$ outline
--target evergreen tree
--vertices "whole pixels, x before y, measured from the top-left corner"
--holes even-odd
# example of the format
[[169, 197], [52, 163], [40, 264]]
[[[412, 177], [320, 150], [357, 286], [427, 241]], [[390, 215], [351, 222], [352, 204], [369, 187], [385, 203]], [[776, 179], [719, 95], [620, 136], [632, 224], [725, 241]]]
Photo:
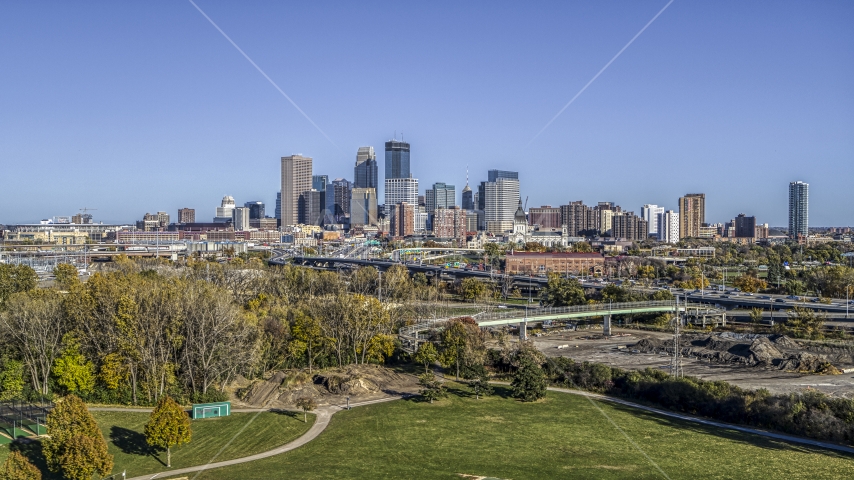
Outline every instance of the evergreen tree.
[[493, 388], [489, 383], [489, 379], [487, 375], [482, 375], [475, 378], [470, 384], [478, 400], [481, 395], [487, 396], [493, 393]]
[[540, 366], [528, 356], [523, 356], [520, 360], [519, 368], [514, 375], [511, 383], [511, 387], [513, 391], [513, 396], [525, 402], [530, 402], [535, 401], [544, 397], [546, 392], [547, 382], [545, 373]]
[[446, 395], [444, 385], [435, 376], [432, 372], [428, 372], [419, 376], [419, 383], [422, 387], [420, 393], [424, 398], [429, 400], [432, 405], [433, 401]]
[[[57, 402], [55, 407], [47, 417], [46, 424], [49, 437], [43, 441], [43, 452], [50, 472], [61, 473], [64, 478], [90, 478], [92, 473], [96, 472], [103, 476], [111, 472], [113, 465], [113, 457], [107, 452], [107, 446], [102, 433], [93, 417], [81, 399], [74, 395], [68, 395]], [[88, 477], [79, 477], [86, 472], [90, 472]]]
[[171, 447], [177, 445], [190, 442], [192, 435], [189, 416], [184, 409], [168, 396], [163, 396], [159, 400], [144, 428], [146, 440], [149, 445], [159, 448], [165, 448], [167, 452], [167, 467], [171, 467]]
[[41, 480], [42, 476], [40, 471], [23, 455], [19, 451], [13, 450], [8, 455], [0, 471], [0, 478], [7, 480]]

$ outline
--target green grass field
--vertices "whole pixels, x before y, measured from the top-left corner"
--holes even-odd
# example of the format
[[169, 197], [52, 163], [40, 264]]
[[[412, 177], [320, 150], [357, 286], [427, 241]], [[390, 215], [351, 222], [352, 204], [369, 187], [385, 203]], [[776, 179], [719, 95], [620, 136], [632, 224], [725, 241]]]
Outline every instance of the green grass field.
[[[568, 478], [597, 479], [693, 478], [806, 479], [852, 478], [854, 458], [795, 446], [759, 437], [664, 418], [628, 408], [566, 394], [550, 393], [546, 399], [530, 405], [496, 395], [485, 400], [453, 395], [432, 405], [414, 400], [388, 402], [337, 413], [318, 439], [295, 451], [248, 464], [200, 473], [197, 480], [294, 478], [305, 479], [366, 479], [389, 478], [459, 479], [461, 474], [518, 480]], [[506, 389], [496, 389], [496, 394], [507, 395]]]
[[[192, 442], [172, 449], [172, 467], [177, 468], [205, 464], [212, 460], [217, 461], [246, 456], [265, 451], [286, 443], [302, 435], [312, 425], [313, 419], [309, 414], [308, 423], [303, 423], [303, 414], [265, 412], [260, 414], [250, 413], [235, 413], [227, 417], [216, 418], [192, 421]], [[127, 471], [129, 477], [166, 470], [166, 451], [152, 451], [146, 443], [143, 433], [144, 425], [149, 418], [149, 413], [121, 412], [97, 412], [92, 412], [108, 442], [109, 452], [114, 455], [114, 472]], [[39, 448], [28, 448], [29, 455], [37, 465], [43, 466], [43, 460], [39, 459]], [[0, 462], [4, 461], [9, 449], [7, 445], [0, 449]], [[233, 436], [233, 441], [223, 449]]]

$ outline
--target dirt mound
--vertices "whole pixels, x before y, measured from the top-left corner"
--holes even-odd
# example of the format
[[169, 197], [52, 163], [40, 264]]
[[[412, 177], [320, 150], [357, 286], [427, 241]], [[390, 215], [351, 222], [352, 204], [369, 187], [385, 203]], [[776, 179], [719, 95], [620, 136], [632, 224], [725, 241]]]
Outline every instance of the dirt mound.
[[272, 407], [293, 405], [298, 398], [305, 397], [315, 398], [318, 404], [341, 404], [349, 397], [353, 402], [401, 393], [417, 392], [417, 379], [413, 376], [395, 372], [378, 365], [354, 365], [341, 368], [328, 369], [311, 376], [306, 371], [276, 371], [268, 380], [256, 381], [249, 389], [244, 389], [245, 393], [241, 399], [244, 404], [255, 407], [267, 406]]
[[[740, 364], [753, 367], [769, 368], [802, 373], [837, 374], [841, 372], [831, 363], [848, 362], [843, 355], [828, 355], [820, 353], [805, 352], [798, 343], [785, 336], [779, 335], [768, 336], [755, 334], [745, 335], [730, 334], [696, 335], [685, 334], [681, 336], [680, 344], [686, 346], [680, 349], [683, 356], [693, 357], [711, 363]], [[657, 339], [646, 338], [637, 342], [632, 348], [644, 353], [664, 352], [673, 355], [673, 342]]]

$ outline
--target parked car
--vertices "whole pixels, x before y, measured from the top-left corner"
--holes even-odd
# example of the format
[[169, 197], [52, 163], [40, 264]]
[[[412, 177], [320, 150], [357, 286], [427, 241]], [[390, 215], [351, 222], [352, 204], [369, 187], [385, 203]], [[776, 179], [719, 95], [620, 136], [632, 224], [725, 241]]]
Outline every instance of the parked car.
[[778, 299], [773, 300], [778, 303], [785, 303], [785, 299], [778, 298]]

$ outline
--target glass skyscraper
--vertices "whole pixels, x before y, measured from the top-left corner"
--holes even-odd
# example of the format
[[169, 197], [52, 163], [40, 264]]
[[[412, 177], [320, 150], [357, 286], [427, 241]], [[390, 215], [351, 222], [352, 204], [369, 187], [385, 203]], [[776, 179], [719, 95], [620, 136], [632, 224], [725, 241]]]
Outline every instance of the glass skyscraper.
[[808, 237], [808, 208], [809, 184], [801, 181], [796, 182], [791, 182], [789, 186], [789, 214], [788, 219], [789, 235], [794, 238], [799, 236]]
[[410, 169], [410, 145], [402, 141], [393, 140], [385, 142], [385, 179], [400, 178], [409, 178], [411, 174]]
[[488, 182], [496, 182], [498, 178], [505, 179], [518, 180], [518, 172], [507, 171], [499, 170], [488, 170]]
[[[378, 166], [375, 153], [373, 147], [361, 147], [358, 149], [356, 162], [354, 170], [354, 188], [378, 188]], [[408, 164], [408, 151], [407, 153], [407, 166]]]

